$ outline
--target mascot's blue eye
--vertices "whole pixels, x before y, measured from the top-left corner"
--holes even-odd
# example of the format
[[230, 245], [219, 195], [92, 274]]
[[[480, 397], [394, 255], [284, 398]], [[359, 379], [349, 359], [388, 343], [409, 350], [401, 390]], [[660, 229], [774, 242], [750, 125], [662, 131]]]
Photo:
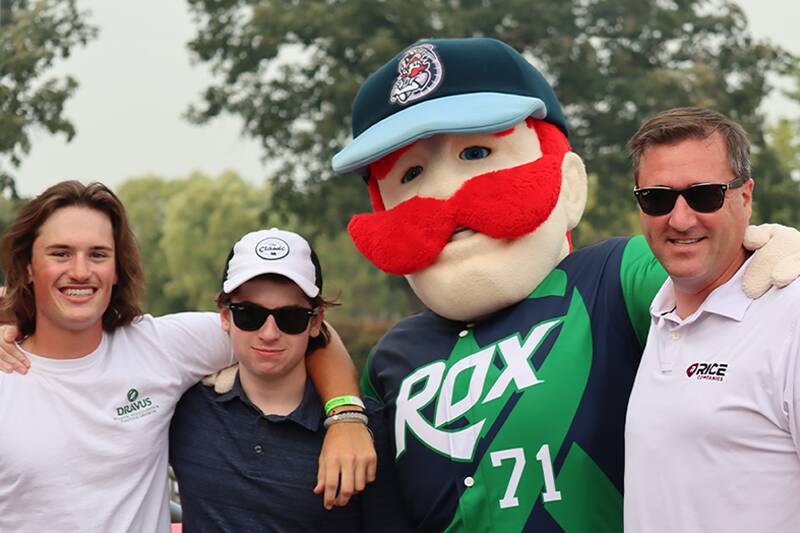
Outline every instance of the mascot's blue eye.
[[479, 160], [488, 157], [491, 152], [491, 150], [485, 147], [479, 146], [473, 146], [465, 149], [460, 153], [459, 157], [463, 160]]
[[421, 166], [417, 165], [408, 169], [403, 176], [400, 183], [406, 183], [412, 181], [422, 173], [423, 169]]

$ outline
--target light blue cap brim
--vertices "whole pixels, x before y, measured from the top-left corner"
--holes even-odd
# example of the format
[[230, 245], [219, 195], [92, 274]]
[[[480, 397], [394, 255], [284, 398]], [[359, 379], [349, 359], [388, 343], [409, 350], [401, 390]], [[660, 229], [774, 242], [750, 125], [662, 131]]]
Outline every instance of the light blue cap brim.
[[460, 134], [497, 132], [510, 128], [530, 116], [541, 119], [546, 118], [547, 110], [543, 101], [538, 98], [504, 93], [485, 92], [448, 96], [422, 102], [391, 115], [371, 126], [332, 158], [333, 170], [338, 173], [355, 172], [365, 175], [368, 164], [419, 139], [442, 133]]

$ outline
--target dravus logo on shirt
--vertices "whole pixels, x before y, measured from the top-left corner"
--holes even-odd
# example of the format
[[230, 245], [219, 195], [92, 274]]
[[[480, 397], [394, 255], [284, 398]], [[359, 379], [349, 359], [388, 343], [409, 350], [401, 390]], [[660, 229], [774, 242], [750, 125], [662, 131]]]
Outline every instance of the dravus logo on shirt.
[[689, 378], [693, 378], [699, 380], [723, 381], [728, 367], [728, 363], [702, 363], [694, 362], [687, 368], [686, 373]]
[[159, 406], [153, 402], [149, 396], [139, 399], [140, 394], [137, 389], [131, 388], [126, 395], [126, 403], [115, 408], [115, 420], [126, 422], [144, 417], [157, 411]]

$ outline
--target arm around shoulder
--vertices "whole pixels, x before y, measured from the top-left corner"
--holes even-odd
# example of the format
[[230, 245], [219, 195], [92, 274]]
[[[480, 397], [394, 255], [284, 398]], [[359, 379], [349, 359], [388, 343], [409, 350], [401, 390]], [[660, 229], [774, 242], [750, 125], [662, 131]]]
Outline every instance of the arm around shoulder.
[[[377, 460], [372, 438], [366, 426], [360, 423], [339, 423], [331, 426], [327, 431], [320, 456], [317, 485], [314, 489], [315, 493], [324, 493], [324, 506], [329, 509], [334, 505], [345, 506], [352, 495], [363, 490], [366, 484], [374, 480]], [[359, 396], [358, 384], [356, 371], [351, 359], [339, 336], [329, 325], [330, 341], [325, 347], [319, 348], [307, 356], [306, 362], [309, 374], [323, 403], [337, 396]]]

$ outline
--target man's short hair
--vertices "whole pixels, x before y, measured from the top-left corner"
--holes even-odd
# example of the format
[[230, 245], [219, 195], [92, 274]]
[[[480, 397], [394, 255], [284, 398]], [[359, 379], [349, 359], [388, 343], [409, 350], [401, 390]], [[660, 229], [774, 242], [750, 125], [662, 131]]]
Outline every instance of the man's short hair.
[[629, 141], [627, 145], [632, 162], [635, 180], [638, 181], [641, 159], [647, 149], [655, 145], [674, 144], [689, 139], [705, 139], [717, 132], [722, 136], [727, 148], [727, 157], [729, 166], [736, 178], [747, 180], [751, 178], [751, 157], [750, 142], [746, 133], [740, 125], [716, 111], [698, 107], [679, 107], [663, 111], [647, 119]]
[[54, 212], [64, 207], [83, 207], [95, 210], [108, 216], [112, 225], [114, 240], [117, 281], [113, 288], [110, 303], [103, 315], [102, 320], [104, 330], [112, 331], [118, 327], [130, 324], [134, 319], [142, 314], [139, 304], [144, 282], [143, 268], [138, 248], [122, 203], [105, 185], [96, 182], [85, 185], [77, 181], [63, 181], [51, 187], [22, 207], [14, 220], [5, 232], [0, 249], [0, 263], [6, 276], [6, 293], [1, 307], [14, 320], [22, 335], [31, 335], [35, 330], [36, 309], [33, 287], [28, 281], [28, 266], [31, 262], [33, 245], [41, 227]]

